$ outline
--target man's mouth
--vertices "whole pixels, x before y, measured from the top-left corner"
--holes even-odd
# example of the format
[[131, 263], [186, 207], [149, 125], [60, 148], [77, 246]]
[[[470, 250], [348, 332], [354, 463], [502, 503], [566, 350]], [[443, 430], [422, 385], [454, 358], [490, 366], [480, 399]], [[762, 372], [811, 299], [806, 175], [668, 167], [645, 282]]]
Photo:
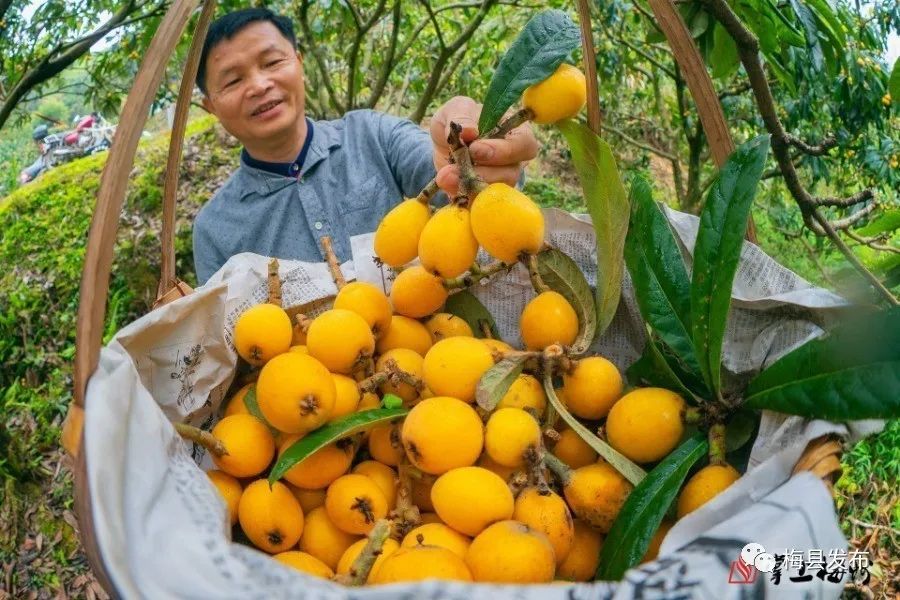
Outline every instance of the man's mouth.
[[270, 110], [276, 106], [282, 103], [282, 100], [273, 100], [262, 105], [256, 109], [251, 113], [251, 116], [257, 116], [262, 114]]

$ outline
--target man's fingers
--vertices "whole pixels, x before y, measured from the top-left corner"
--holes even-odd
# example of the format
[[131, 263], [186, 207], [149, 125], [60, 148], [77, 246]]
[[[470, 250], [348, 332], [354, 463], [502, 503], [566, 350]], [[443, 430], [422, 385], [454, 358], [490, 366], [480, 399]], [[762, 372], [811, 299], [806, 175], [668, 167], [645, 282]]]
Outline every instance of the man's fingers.
[[458, 96], [453, 98], [441, 107], [435, 114], [431, 121], [430, 132], [434, 143], [447, 146], [447, 138], [450, 132], [450, 123], [455, 122], [463, 127], [462, 139], [467, 142], [478, 136], [477, 124], [482, 106], [469, 97]]
[[481, 139], [474, 142], [470, 145], [470, 153], [475, 162], [482, 165], [499, 166], [507, 165], [530, 160], [536, 157], [538, 149], [538, 143], [531, 130], [530, 125], [526, 124], [513, 131], [504, 139]]
[[[510, 166], [480, 166], [475, 169], [478, 175], [487, 183], [494, 183], [501, 182], [513, 186], [517, 183], [521, 170], [521, 166], [517, 164]], [[455, 196], [458, 192], [459, 180], [459, 170], [457, 165], [447, 165], [438, 171], [436, 177], [436, 181], [439, 187], [451, 197]]]
[[515, 164], [516, 165], [498, 166], [477, 166], [475, 169], [479, 176], [487, 183], [494, 183], [501, 182], [509, 185], [514, 186], [518, 180], [521, 170], [521, 165]]

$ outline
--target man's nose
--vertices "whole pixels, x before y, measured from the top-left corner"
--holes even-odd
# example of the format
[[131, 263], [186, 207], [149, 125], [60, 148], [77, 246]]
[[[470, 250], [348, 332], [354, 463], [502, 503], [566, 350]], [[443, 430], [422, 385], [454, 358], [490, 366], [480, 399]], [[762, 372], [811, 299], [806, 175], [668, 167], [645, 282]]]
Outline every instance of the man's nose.
[[264, 73], [260, 71], [256, 71], [249, 77], [248, 94], [251, 96], [258, 96], [263, 95], [273, 86], [271, 79]]

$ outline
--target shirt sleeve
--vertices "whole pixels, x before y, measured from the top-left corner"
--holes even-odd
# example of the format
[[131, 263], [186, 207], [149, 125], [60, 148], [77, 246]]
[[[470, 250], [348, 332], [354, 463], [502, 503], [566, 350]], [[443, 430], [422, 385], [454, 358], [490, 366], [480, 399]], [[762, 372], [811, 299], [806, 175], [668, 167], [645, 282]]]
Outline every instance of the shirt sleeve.
[[433, 147], [430, 134], [410, 120], [385, 114], [378, 114], [379, 122], [379, 136], [380, 142], [385, 151], [394, 178], [405, 197], [412, 197], [418, 194], [436, 174], [433, 161]]
[[198, 285], [203, 285], [226, 261], [221, 252], [216, 246], [213, 237], [207, 227], [202, 210], [195, 219], [193, 227], [192, 237], [194, 262]]

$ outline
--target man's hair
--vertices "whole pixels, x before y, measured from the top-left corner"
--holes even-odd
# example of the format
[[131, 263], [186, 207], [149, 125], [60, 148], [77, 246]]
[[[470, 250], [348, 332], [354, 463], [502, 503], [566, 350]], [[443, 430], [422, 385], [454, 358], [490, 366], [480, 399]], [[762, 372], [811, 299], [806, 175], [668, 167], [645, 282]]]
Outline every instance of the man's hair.
[[205, 39], [200, 57], [196, 80], [197, 85], [203, 94], [207, 95], [206, 78], [206, 64], [209, 53], [220, 42], [233, 38], [236, 34], [249, 25], [256, 22], [270, 22], [291, 43], [293, 48], [297, 48], [297, 42], [292, 21], [286, 17], [276, 14], [267, 8], [247, 8], [226, 14], [218, 18], [211, 24]]

